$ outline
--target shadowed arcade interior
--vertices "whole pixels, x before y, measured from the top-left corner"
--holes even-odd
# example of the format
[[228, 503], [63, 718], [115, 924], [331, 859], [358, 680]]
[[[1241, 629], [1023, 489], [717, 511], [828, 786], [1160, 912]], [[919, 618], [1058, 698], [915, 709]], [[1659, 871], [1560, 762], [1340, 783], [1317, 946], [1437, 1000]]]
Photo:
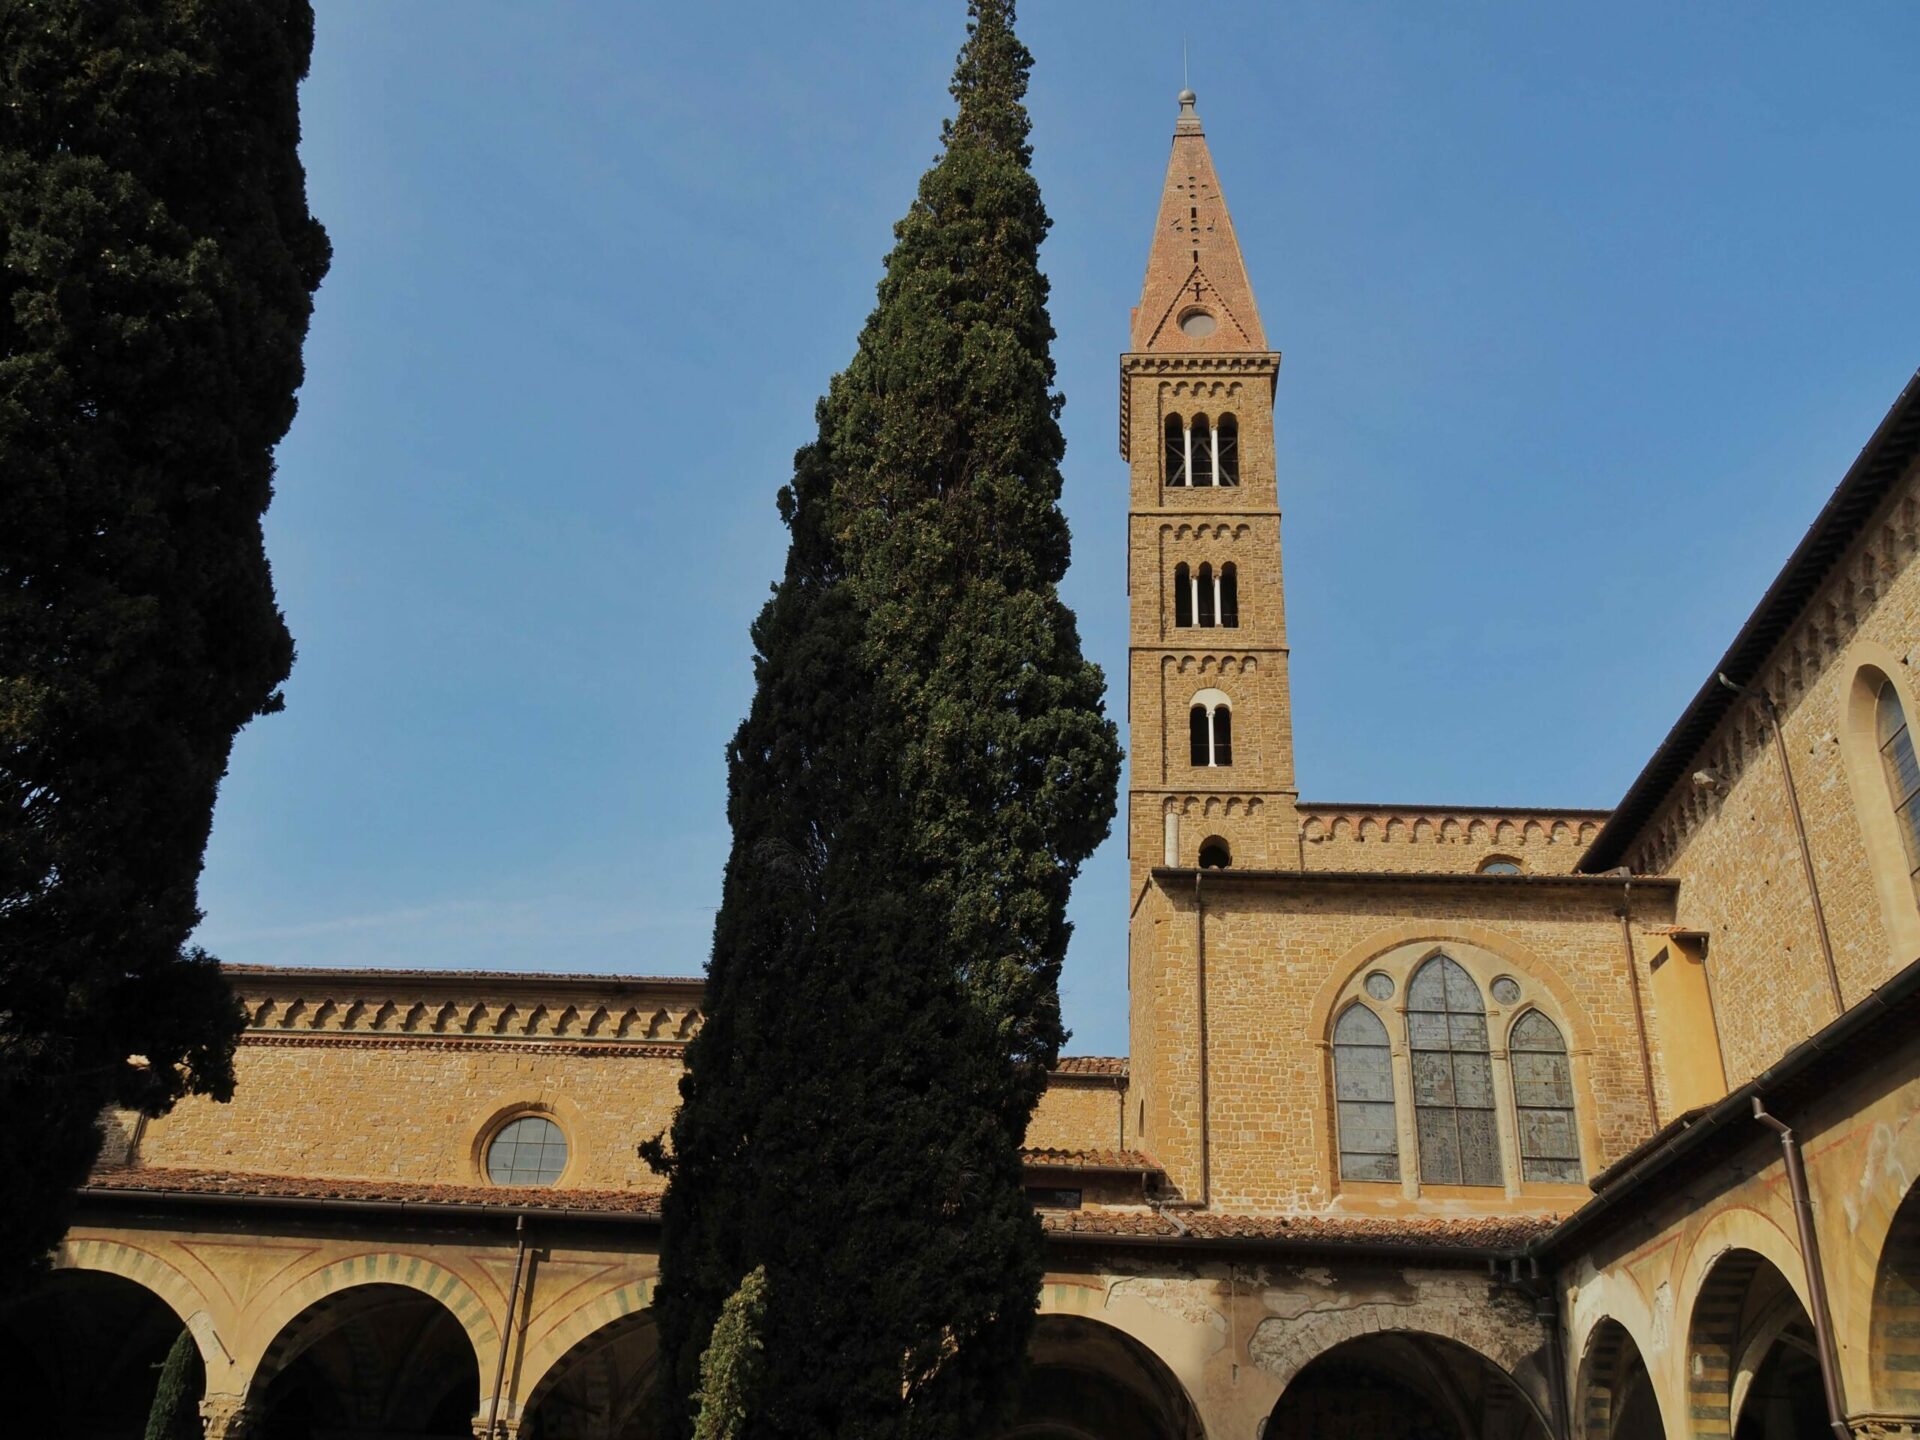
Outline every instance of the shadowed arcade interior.
[[1287, 1387], [1264, 1427], [1262, 1440], [1548, 1440], [1548, 1432], [1530, 1402], [1511, 1378], [1488, 1360], [1456, 1342], [1414, 1332], [1385, 1332], [1342, 1342], [1306, 1365]]
[[[3, 1433], [57, 1440], [110, 1440], [143, 1436], [165, 1356], [185, 1327], [177, 1314], [153, 1292], [120, 1276], [90, 1271], [61, 1269], [20, 1298], [0, 1302], [0, 1382], [8, 1399]], [[189, 1382], [196, 1401], [205, 1386], [197, 1350]]]
[[388, 1440], [393, 1437], [471, 1440], [479, 1395], [478, 1363], [468, 1336], [453, 1313], [432, 1297], [404, 1285], [370, 1284], [348, 1288], [315, 1303], [289, 1323], [270, 1349], [255, 1391], [260, 1420], [250, 1433], [262, 1440]]
[[1203, 1440], [1204, 1433], [1191, 1399], [1165, 1364], [1138, 1341], [1111, 1326], [1076, 1316], [1042, 1315], [1029, 1350], [1031, 1362], [1013, 1424], [999, 1432], [1000, 1440]]

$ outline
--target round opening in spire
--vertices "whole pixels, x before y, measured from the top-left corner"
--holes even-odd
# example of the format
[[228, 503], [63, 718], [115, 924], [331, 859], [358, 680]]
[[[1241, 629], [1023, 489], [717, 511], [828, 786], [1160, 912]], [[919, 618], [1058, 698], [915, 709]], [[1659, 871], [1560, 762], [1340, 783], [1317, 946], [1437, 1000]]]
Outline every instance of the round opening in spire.
[[1177, 324], [1184, 335], [1197, 339], [1211, 336], [1217, 328], [1216, 318], [1207, 310], [1196, 307], [1183, 311]]

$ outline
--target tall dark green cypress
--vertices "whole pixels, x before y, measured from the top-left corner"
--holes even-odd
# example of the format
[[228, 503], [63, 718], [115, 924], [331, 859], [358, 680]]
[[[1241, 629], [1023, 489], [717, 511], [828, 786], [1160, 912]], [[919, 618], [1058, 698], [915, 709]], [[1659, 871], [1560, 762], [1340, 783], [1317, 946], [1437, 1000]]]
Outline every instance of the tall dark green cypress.
[[749, 1271], [766, 1266], [765, 1353], [744, 1436], [958, 1438], [975, 1434], [1012, 1400], [1044, 1270], [1040, 1227], [1022, 1193], [1018, 1146], [1063, 1036], [1057, 987], [1070, 882], [1112, 821], [1120, 755], [1099, 669], [1086, 661], [1056, 587], [1069, 559], [1058, 466], [1063, 452], [1039, 248], [1048, 224], [1030, 164], [1024, 97], [1031, 58], [1013, 32], [1011, 0], [974, 0], [942, 151], [903, 221], [854, 360], [833, 381], [780, 505], [792, 537], [785, 574], [755, 626], [757, 694], [729, 753], [732, 848], [710, 966], [706, 1026], [691, 1046], [670, 1151], [651, 1149], [669, 1176], [659, 1310], [670, 1404], [682, 1435], [701, 1353], [723, 1302]]
[[109, 1102], [161, 1112], [183, 1093], [229, 1094], [238, 1009], [211, 958], [187, 946], [214, 801], [237, 730], [278, 705], [293, 646], [275, 602], [261, 532], [277, 444], [293, 418], [312, 296], [330, 260], [326, 234], [306, 209], [296, 94], [312, 50], [313, 18], [306, 0], [0, 0], [0, 714], [0, 1222], [0, 1292], [59, 1238], [68, 1194], [97, 1154], [93, 1117]]

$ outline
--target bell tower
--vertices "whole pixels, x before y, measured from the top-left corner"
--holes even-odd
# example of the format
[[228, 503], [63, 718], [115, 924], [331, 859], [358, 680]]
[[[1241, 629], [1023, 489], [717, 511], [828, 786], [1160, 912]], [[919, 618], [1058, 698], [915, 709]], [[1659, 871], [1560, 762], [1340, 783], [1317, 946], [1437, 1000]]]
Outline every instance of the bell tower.
[[1191, 91], [1183, 91], [1141, 299], [1132, 314], [1131, 347], [1121, 358], [1120, 453], [1130, 463], [1129, 586], [1131, 607], [1129, 851], [1133, 893], [1155, 865], [1288, 869], [1300, 867], [1272, 411], [1280, 357], [1268, 344]]

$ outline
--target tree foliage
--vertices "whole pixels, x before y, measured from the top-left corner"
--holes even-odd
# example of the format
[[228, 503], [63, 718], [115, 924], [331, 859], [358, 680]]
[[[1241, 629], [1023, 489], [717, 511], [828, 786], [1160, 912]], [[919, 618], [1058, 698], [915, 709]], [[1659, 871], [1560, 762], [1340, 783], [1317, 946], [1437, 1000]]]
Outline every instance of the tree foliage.
[[649, 1151], [668, 1175], [660, 1313], [665, 1363], [676, 1400], [694, 1391], [697, 1359], [736, 1276], [766, 1266], [765, 1407], [748, 1418], [742, 1437], [960, 1437], [974, 1434], [1006, 1405], [1024, 1354], [1043, 1268], [1040, 1227], [1021, 1190], [1019, 1143], [1063, 1036], [1057, 993], [1070, 882], [1111, 823], [1120, 755], [1099, 669], [1083, 659], [1072, 617], [1056, 593], [1070, 554], [1057, 469], [1063, 453], [1039, 247], [1048, 223], [1030, 164], [1024, 97], [1031, 58], [1014, 33], [1008, 0], [975, 0], [941, 152], [904, 219], [852, 363], [833, 380], [780, 504], [792, 538], [785, 573], [754, 627], [757, 693], [729, 752], [731, 850], [709, 972], [706, 1025], [692, 1043], [671, 1145]]
[[162, 1364], [144, 1432], [144, 1440], [198, 1440], [204, 1433], [198, 1400], [204, 1387], [204, 1367], [192, 1333], [184, 1327], [172, 1344]]
[[199, 918], [195, 896], [217, 788], [239, 727], [278, 706], [293, 647], [275, 602], [260, 529], [273, 478], [272, 449], [292, 421], [312, 296], [330, 260], [326, 234], [308, 212], [298, 145], [297, 85], [307, 69], [314, 26], [307, 0], [0, 0], [0, 474], [5, 477], [5, 524], [0, 526], [0, 1115], [0, 1289], [59, 1238], [67, 1193], [84, 1175], [100, 1144], [92, 1120], [108, 1102], [160, 1112], [184, 1093], [229, 1094], [237, 1008], [212, 958], [185, 945]]
[[696, 1399], [693, 1440], [742, 1440], [751, 1408], [765, 1399], [762, 1384], [764, 1344], [759, 1335], [765, 1318], [766, 1271], [763, 1265], [750, 1272], [724, 1304], [700, 1363], [700, 1386]]

